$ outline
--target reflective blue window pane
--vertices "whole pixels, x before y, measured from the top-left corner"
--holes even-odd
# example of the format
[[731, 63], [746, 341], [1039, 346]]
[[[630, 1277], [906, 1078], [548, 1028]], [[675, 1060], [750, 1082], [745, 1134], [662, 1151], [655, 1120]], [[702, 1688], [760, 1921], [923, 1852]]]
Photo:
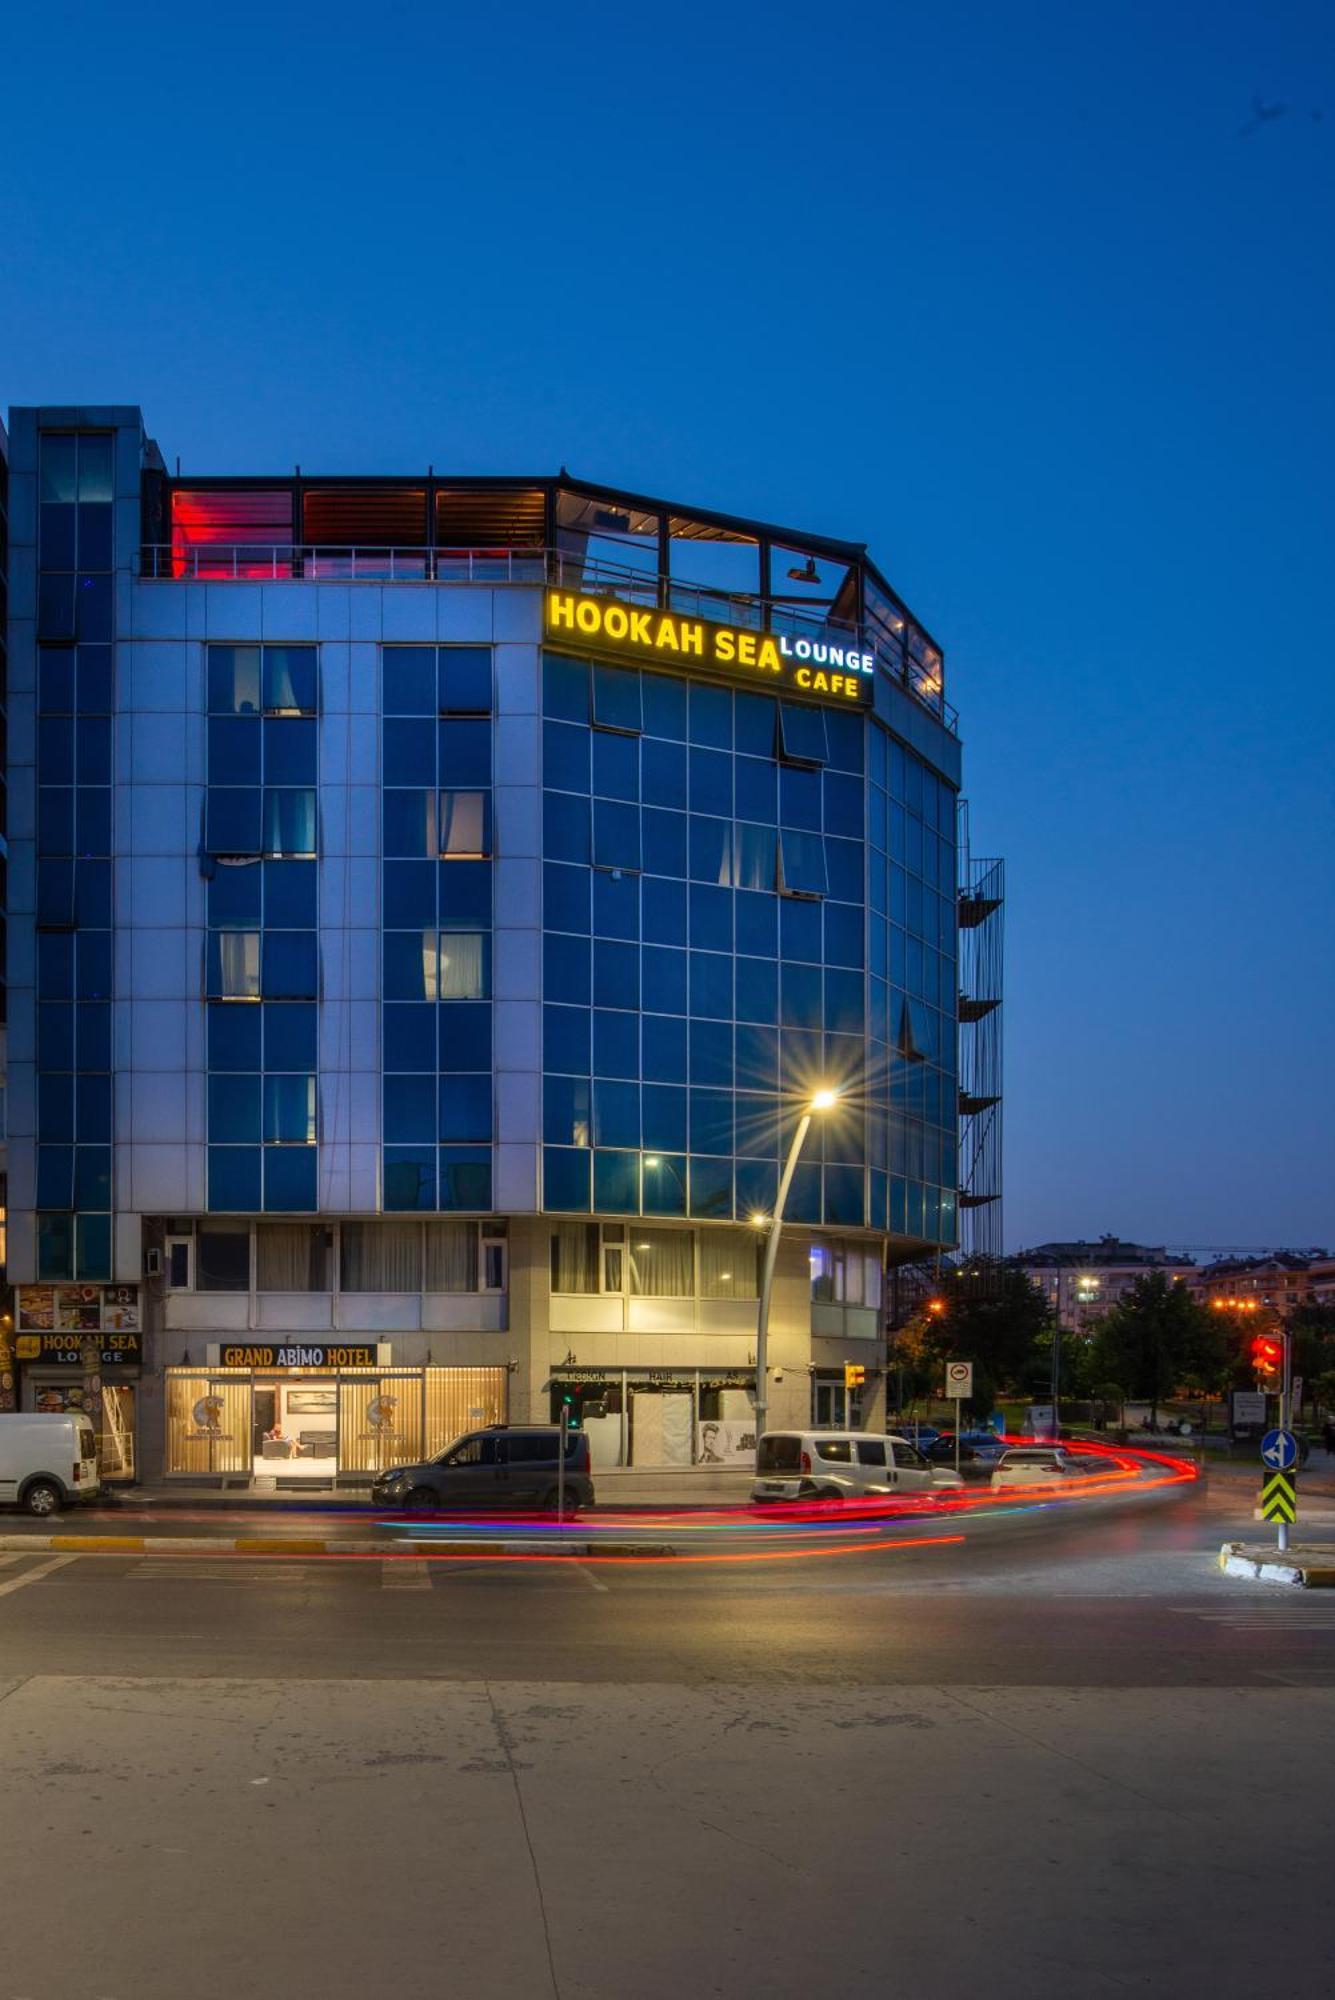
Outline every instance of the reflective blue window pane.
[[642, 1211], [647, 1215], [684, 1215], [686, 1210], [687, 1163], [685, 1153], [646, 1153], [643, 1159], [642, 1184]]
[[590, 928], [590, 870], [558, 863], [547, 862], [543, 870], [544, 922], [549, 930], [564, 931], [588, 935]]
[[594, 1209], [600, 1213], [634, 1214], [639, 1212], [639, 1152], [611, 1152], [599, 1151], [594, 1153]]
[[442, 1072], [490, 1070], [492, 1065], [491, 1006], [485, 1003], [453, 1003], [440, 1009], [439, 1040], [439, 1067]]
[[586, 794], [590, 791], [590, 733], [589, 728], [547, 719], [543, 725], [543, 761], [544, 783], [551, 788]]
[[264, 794], [264, 852], [270, 855], [291, 857], [314, 855], [317, 850], [317, 810], [315, 789], [271, 788], [266, 786]]
[[777, 1021], [777, 1003], [778, 969], [775, 961], [750, 958], [739, 958], [736, 962], [736, 1017], [739, 1022], [771, 1023]]
[[759, 1091], [777, 1091], [779, 1078], [779, 1041], [777, 1029], [772, 1026], [739, 1023], [736, 1029], [736, 1079], [738, 1088]]
[[825, 1203], [825, 1221], [830, 1224], [863, 1228], [866, 1222], [864, 1172], [859, 1166], [827, 1166], [824, 1171]]
[[297, 999], [316, 998], [318, 994], [318, 932], [265, 932], [262, 942], [262, 991], [264, 999]]
[[208, 1130], [210, 1140], [215, 1143], [259, 1144], [262, 1134], [261, 1082], [259, 1075], [210, 1074], [208, 1085]]
[[687, 869], [687, 816], [684, 812], [646, 807], [642, 815], [643, 849], [643, 864], [646, 874], [683, 877]]
[[707, 884], [692, 883], [690, 887], [690, 943], [694, 948], [728, 952], [733, 949], [733, 898], [730, 890]]
[[645, 942], [684, 946], [687, 939], [687, 884], [683, 881], [646, 876], [642, 883], [643, 936]]
[[733, 962], [730, 956], [720, 953], [692, 951], [690, 955], [690, 1010], [692, 1015], [720, 1019], [731, 1019], [733, 1011], [732, 974]]
[[647, 737], [641, 747], [642, 798], [645, 804], [669, 807], [685, 807], [687, 800], [688, 776], [688, 759], [685, 746]]
[[438, 989], [438, 933], [433, 927], [409, 932], [385, 932], [383, 939], [383, 995], [386, 1000], [407, 1001], [435, 1001]]
[[644, 1080], [684, 1085], [687, 1079], [687, 1023], [684, 1017], [647, 1014], [642, 1019]]
[[820, 835], [785, 828], [780, 835], [780, 882], [785, 892], [803, 895], [823, 896], [826, 892], [825, 849]]
[[38, 774], [43, 785], [72, 785], [75, 779], [74, 736], [74, 719], [67, 715], [43, 715], [38, 722]]
[[549, 1211], [570, 1212], [588, 1212], [590, 1205], [591, 1153], [586, 1150], [546, 1147], [543, 1153], [543, 1208]]
[[803, 961], [819, 963], [822, 956], [821, 903], [784, 898], [780, 911], [780, 955], [786, 961]]
[[262, 920], [262, 864], [257, 858], [241, 864], [219, 864], [207, 886], [208, 921], [211, 928], [240, 929], [258, 929]]
[[543, 658], [543, 716], [587, 725], [590, 718], [589, 667], [584, 663], [549, 652]]
[[733, 760], [727, 752], [692, 747], [689, 764], [689, 803], [692, 814], [720, 815], [731, 818], [733, 811]]
[[72, 1004], [52, 1003], [39, 1003], [37, 1007], [37, 1057], [39, 1070], [71, 1070], [74, 1064], [74, 1009]]
[[387, 716], [382, 725], [382, 781], [387, 786], [433, 786], [436, 780], [435, 747], [430, 729], [423, 726], [420, 718], [392, 718]]
[[729, 1023], [697, 1020], [690, 1024], [690, 1080], [693, 1085], [730, 1086], [732, 1082], [732, 1029]]
[[39, 1144], [37, 1151], [36, 1199], [38, 1208], [53, 1209], [69, 1209], [73, 1207], [75, 1148], [70, 1144]]
[[[265, 718], [263, 726], [264, 778], [267, 785], [302, 786], [315, 784], [317, 777], [317, 724], [314, 719], [276, 718]], [[210, 779], [216, 780], [210, 764]]]
[[638, 939], [640, 930], [640, 878], [636, 875], [596, 868], [592, 873], [593, 893], [594, 933], [601, 938]]
[[819, 832], [822, 826], [822, 802], [821, 775], [818, 771], [786, 766], [780, 772], [780, 821], [783, 826]]
[[38, 787], [37, 850], [41, 856], [61, 855], [70, 856], [74, 853], [74, 791], [72, 787], [43, 785]]
[[[71, 1144], [74, 1138], [74, 1115], [75, 1101], [74, 1078], [70, 1073], [44, 1072], [37, 1076], [38, 1112], [38, 1133], [41, 1141]], [[86, 1137], [109, 1139], [110, 1133], [89, 1132]], [[110, 1079], [100, 1078], [95, 1081], [106, 1083]]]
[[548, 933], [544, 938], [543, 963], [543, 994], [547, 1001], [587, 1007], [591, 1002], [592, 993], [589, 944], [587, 939], [556, 933]]
[[454, 861], [440, 864], [438, 879], [439, 918], [442, 928], [490, 927], [492, 919], [492, 868], [488, 861]]
[[451, 719], [439, 723], [439, 782], [442, 787], [490, 786], [492, 775], [491, 749], [492, 737], [490, 721], [481, 719]]
[[822, 1217], [821, 1166], [810, 1162], [800, 1162], [795, 1170], [786, 1208], [786, 1215], [789, 1219], [810, 1223], [819, 1223]]
[[264, 707], [267, 713], [314, 714], [317, 708], [317, 648], [312, 645], [267, 645], [263, 648], [262, 665]]
[[74, 571], [77, 562], [78, 534], [77, 508], [72, 502], [51, 503], [43, 502], [39, 514], [39, 535], [40, 563], [43, 570]]
[[826, 970], [824, 1020], [827, 1031], [861, 1035], [865, 1027], [864, 981], [860, 972], [835, 968]]
[[38, 656], [38, 708], [41, 715], [72, 714], [75, 704], [75, 652], [66, 648], [40, 648]]
[[492, 1080], [489, 1072], [484, 1074], [455, 1075], [442, 1078], [439, 1087], [439, 1137], [444, 1142], [488, 1142], [492, 1136]]
[[774, 827], [741, 823], [734, 828], [733, 881], [740, 890], [773, 892], [777, 887], [777, 838]]
[[693, 813], [690, 817], [690, 874], [693, 881], [724, 887], [730, 886], [732, 879], [732, 825], [729, 820], [703, 817]]
[[317, 1175], [318, 1149], [315, 1145], [268, 1147], [263, 1151], [263, 1205], [265, 1213], [288, 1212], [313, 1213], [317, 1208]]
[[643, 727], [646, 735], [680, 741], [685, 739], [687, 727], [687, 690], [685, 682], [668, 677], [646, 673], [643, 677]]
[[37, 938], [37, 989], [41, 1000], [72, 999], [74, 994], [75, 936], [70, 932], [43, 932]]
[[684, 1152], [687, 1148], [687, 1091], [681, 1086], [646, 1081], [643, 1087], [642, 1126], [645, 1152]]
[[436, 919], [436, 889], [438, 866], [430, 861], [395, 860], [382, 863], [382, 920], [387, 930], [434, 926]]
[[206, 817], [206, 843], [209, 852], [215, 854], [257, 854], [261, 851], [262, 793], [256, 788], [223, 788], [211, 787], [207, 794]]
[[318, 864], [313, 860], [266, 860], [263, 865], [264, 905], [264, 922], [267, 927], [286, 929], [313, 929], [318, 921]]
[[115, 707], [113, 648], [108, 644], [82, 644], [78, 645], [75, 693], [76, 710], [80, 715], [110, 714]]
[[489, 1147], [467, 1146], [445, 1146], [440, 1149], [440, 1208], [447, 1211], [485, 1213], [492, 1208], [491, 1154]]
[[493, 656], [491, 647], [445, 646], [439, 649], [439, 707], [443, 713], [490, 713], [492, 706], [492, 670]]
[[550, 1145], [587, 1147], [591, 1141], [591, 1108], [590, 1085], [586, 1079], [571, 1076], [549, 1075], [544, 1078], [543, 1093], [543, 1140]]
[[888, 1177], [884, 1171], [873, 1170], [868, 1174], [869, 1194], [867, 1226], [873, 1230], [886, 1231], [888, 1227], [887, 1200], [888, 1194]]
[[[73, 1217], [69, 1215], [38, 1215], [37, 1220], [37, 1274], [40, 1279], [69, 1278], [73, 1276]], [[88, 1222], [94, 1218], [82, 1218]]]
[[436, 652], [433, 647], [387, 646], [382, 649], [382, 709], [385, 716], [428, 716], [437, 713]]
[[382, 794], [382, 829], [383, 851], [386, 857], [434, 858], [438, 851], [437, 800], [434, 790], [391, 790]]
[[241, 1147], [210, 1145], [207, 1153], [208, 1207], [211, 1211], [254, 1213], [261, 1208], [261, 1170], [259, 1146]]
[[543, 828], [544, 856], [548, 860], [588, 863], [591, 857], [590, 821], [590, 805], [587, 799], [578, 795], [546, 791], [543, 800]]
[[[859, 713], [831, 708], [824, 712], [829, 764], [842, 771], [862, 774], [864, 767], [864, 743], [867, 726]], [[873, 726], [873, 733], [884, 744], [884, 732]], [[884, 762], [882, 758], [880, 782], [884, 783]]]
[[215, 1003], [208, 1006], [208, 1066], [211, 1071], [259, 1071], [262, 1066], [261, 1039], [261, 1008]]
[[726, 1159], [713, 1159], [692, 1155], [689, 1164], [690, 1213], [695, 1217], [726, 1218], [733, 1215], [732, 1162]]
[[38, 596], [37, 635], [39, 640], [53, 642], [74, 640], [76, 628], [74, 578], [71, 574], [45, 572], [39, 577]]
[[80, 574], [76, 580], [75, 605], [75, 628], [79, 641], [110, 641], [113, 635], [114, 619], [113, 577], [109, 574], [96, 575]]
[[75, 849], [79, 855], [109, 855], [112, 847], [111, 790], [106, 786], [87, 786], [80, 784], [75, 793]]
[[317, 1139], [316, 1078], [312, 1075], [280, 1075], [264, 1077], [264, 1138], [266, 1142], [305, 1145], [313, 1145]]
[[108, 1210], [112, 1206], [111, 1183], [111, 1150], [109, 1146], [87, 1146], [79, 1143], [75, 1149], [74, 1205], [77, 1209]]
[[731, 1155], [734, 1151], [733, 1097], [729, 1091], [692, 1088], [690, 1092], [690, 1145], [692, 1152]]
[[825, 763], [827, 756], [824, 711], [782, 699], [780, 703], [779, 734], [781, 754], [786, 758], [814, 764]]
[[638, 1148], [640, 1143], [640, 1099], [639, 1086], [631, 1082], [619, 1082], [597, 1079], [593, 1085], [593, 1137], [595, 1146], [629, 1147]]
[[737, 1214], [739, 1218], [748, 1218], [755, 1215], [771, 1216], [777, 1196], [778, 1165], [767, 1161], [755, 1159], [739, 1159], [736, 1164], [736, 1192]]
[[79, 933], [76, 956], [76, 998], [83, 1000], [109, 1000], [112, 994], [113, 976], [113, 933], [109, 931], [84, 931]]
[[645, 945], [642, 954], [643, 992], [656, 1011], [686, 1014], [688, 1008], [687, 953], [678, 949]]
[[206, 649], [208, 710], [211, 716], [258, 716], [261, 708], [260, 648], [256, 646], [235, 646], [211, 645]]
[[639, 800], [639, 738], [596, 729], [592, 734], [592, 791], [602, 797], [634, 802]]
[[394, 1212], [432, 1210], [436, 1207], [436, 1148], [432, 1146], [386, 1146], [383, 1150], [383, 1202], [385, 1210]]
[[735, 1150], [739, 1155], [773, 1160], [778, 1156], [782, 1135], [781, 1129], [780, 1102], [776, 1096], [756, 1092], [740, 1091], [735, 1097]]
[[639, 1076], [639, 1016], [633, 1013], [593, 1010], [593, 1067], [595, 1075], [615, 1077], [634, 1078]]
[[753, 757], [774, 758], [777, 750], [777, 714], [775, 701], [770, 697], [739, 691], [735, 696], [735, 746], [738, 752], [744, 752]]
[[701, 682], [691, 682], [689, 690], [689, 736], [692, 744], [711, 746], [725, 750], [731, 749], [733, 728], [732, 715], [733, 696], [730, 690]]
[[80, 1280], [109, 1279], [112, 1273], [111, 1258], [111, 1218], [109, 1214], [84, 1214], [75, 1217], [75, 1251], [74, 1276]]
[[844, 899], [861, 901], [864, 892], [863, 843], [837, 837], [827, 837], [824, 842], [829, 893]]
[[599, 866], [636, 870], [640, 869], [640, 817], [637, 808], [628, 804], [595, 798], [593, 802], [593, 860]]
[[739, 954], [767, 957], [777, 956], [778, 900], [775, 896], [740, 891], [735, 899], [736, 948]]
[[386, 1072], [434, 1072], [436, 1065], [436, 1009], [428, 1004], [386, 1003], [382, 1010], [383, 1040], [383, 1067]]
[[314, 1071], [318, 1065], [318, 1009], [314, 1005], [297, 1002], [266, 1004], [260, 1009], [263, 1023], [264, 1068], [270, 1071]]
[[596, 724], [609, 729], [637, 732], [641, 729], [640, 675], [638, 670], [595, 663], [592, 670], [593, 719]]
[[785, 1027], [780, 1038], [780, 1087], [786, 1095], [793, 1098], [806, 1098], [826, 1081], [826, 1066], [823, 1036], [819, 1032]]
[[828, 833], [860, 840], [864, 833], [864, 789], [861, 779], [827, 770], [824, 775], [824, 826]]
[[78, 1066], [84, 1070], [111, 1070], [111, 1006], [104, 1002], [80, 1002], [76, 1007], [76, 1047]]
[[638, 945], [595, 938], [593, 996], [595, 1006], [638, 1009], [640, 1005], [640, 954]]
[[584, 1009], [561, 1005], [545, 1005], [543, 1011], [543, 1051], [544, 1067], [549, 1070], [587, 1076], [590, 1072], [590, 1014]]

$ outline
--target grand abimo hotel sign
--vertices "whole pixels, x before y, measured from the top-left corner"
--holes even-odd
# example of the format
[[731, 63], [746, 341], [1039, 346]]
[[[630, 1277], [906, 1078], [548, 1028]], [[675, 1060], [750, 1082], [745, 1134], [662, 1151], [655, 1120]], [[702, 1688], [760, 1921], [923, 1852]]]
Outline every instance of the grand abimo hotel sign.
[[548, 639], [628, 662], [642, 662], [663, 667], [698, 668], [824, 702], [869, 705], [873, 698], [875, 663], [873, 654], [848, 643], [751, 630], [567, 590], [548, 589], [545, 599], [544, 631]]

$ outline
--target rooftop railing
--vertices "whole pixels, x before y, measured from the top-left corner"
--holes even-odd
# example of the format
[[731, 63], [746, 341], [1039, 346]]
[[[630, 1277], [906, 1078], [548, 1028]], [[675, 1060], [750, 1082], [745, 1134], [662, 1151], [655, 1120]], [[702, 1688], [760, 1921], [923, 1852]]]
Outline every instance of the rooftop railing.
[[556, 549], [363, 548], [240, 543], [190, 546], [146, 545], [141, 552], [140, 575], [147, 581], [433, 583], [488, 585], [553, 585], [691, 616], [710, 622], [857, 647], [874, 654], [880, 669], [917, 699], [952, 733], [957, 733], [958, 715], [944, 697], [939, 661], [915, 659], [910, 643], [891, 641], [879, 631], [828, 615], [822, 607], [764, 599], [749, 593], [733, 593]]

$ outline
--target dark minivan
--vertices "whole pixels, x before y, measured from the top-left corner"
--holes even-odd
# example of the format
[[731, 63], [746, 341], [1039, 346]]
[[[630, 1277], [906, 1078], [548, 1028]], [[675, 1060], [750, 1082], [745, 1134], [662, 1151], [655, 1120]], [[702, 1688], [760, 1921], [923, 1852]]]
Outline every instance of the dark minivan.
[[[433, 1461], [394, 1468], [377, 1476], [370, 1491], [373, 1505], [401, 1507], [411, 1513], [510, 1507], [556, 1509], [561, 1491], [559, 1480], [560, 1431], [556, 1426], [492, 1426], [460, 1436]], [[564, 1512], [593, 1504], [594, 1495], [588, 1437], [574, 1429], [567, 1434], [564, 1485]]]

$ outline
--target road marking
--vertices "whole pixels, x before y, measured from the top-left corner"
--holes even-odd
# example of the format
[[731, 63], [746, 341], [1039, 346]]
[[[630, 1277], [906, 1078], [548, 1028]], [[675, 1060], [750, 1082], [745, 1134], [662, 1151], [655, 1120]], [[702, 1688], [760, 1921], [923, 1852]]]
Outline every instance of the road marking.
[[609, 1585], [582, 1565], [577, 1563], [570, 1565], [583, 1579], [595, 1591], [605, 1594], [609, 1591]]
[[214, 1581], [234, 1584], [267, 1583], [290, 1583], [308, 1580], [313, 1573], [313, 1565], [287, 1565], [253, 1564], [235, 1559], [222, 1558], [214, 1562], [180, 1561], [146, 1557], [122, 1573], [126, 1580], [148, 1582], [171, 1581]]
[[0, 1596], [9, 1594], [43, 1578], [77, 1560], [77, 1555], [63, 1554], [52, 1557], [30, 1569], [0, 1584]]
[[429, 1567], [425, 1560], [408, 1558], [388, 1558], [381, 1563], [381, 1587], [387, 1589], [421, 1591], [433, 1588]]

